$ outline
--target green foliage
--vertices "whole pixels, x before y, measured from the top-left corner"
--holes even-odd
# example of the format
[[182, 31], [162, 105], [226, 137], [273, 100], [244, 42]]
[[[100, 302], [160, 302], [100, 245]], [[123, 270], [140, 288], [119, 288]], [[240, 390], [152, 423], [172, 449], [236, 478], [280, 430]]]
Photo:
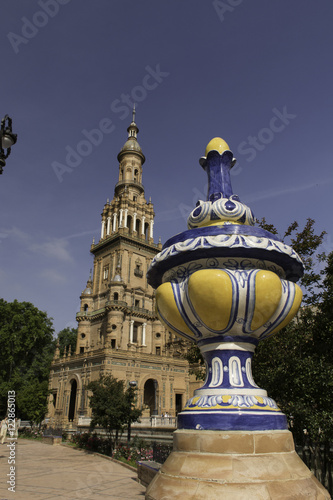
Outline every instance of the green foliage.
[[137, 460], [153, 460], [153, 450], [151, 446], [136, 438], [134, 438], [130, 445], [121, 443], [116, 446], [111, 453], [110, 448], [109, 441], [99, 436], [95, 433], [86, 432], [82, 433], [74, 434], [72, 440], [77, 447], [107, 455], [112, 455], [112, 457], [134, 467], [137, 467]]
[[312, 439], [325, 441], [333, 438], [332, 399], [333, 381], [332, 356], [328, 354], [332, 349], [328, 346], [327, 353], [324, 352], [323, 345], [318, 340], [316, 333], [316, 319], [318, 314], [310, 311], [303, 311], [298, 319], [293, 322], [277, 335], [270, 338], [259, 344], [255, 355], [253, 371], [257, 384], [267, 390], [269, 395], [275, 399], [282, 410], [287, 415], [297, 442], [301, 443], [303, 438], [305, 428]]
[[[304, 293], [303, 304], [297, 316], [289, 325], [276, 335], [258, 344], [254, 359], [253, 372], [256, 383], [266, 389], [269, 395], [275, 399], [282, 410], [287, 416], [297, 442], [302, 443], [305, 430], [310, 438], [318, 442], [324, 442], [333, 438], [332, 396], [333, 384], [333, 326], [333, 253], [328, 256], [317, 253], [326, 232], [316, 235], [314, 231], [314, 221], [309, 218], [303, 230], [298, 231], [299, 225], [295, 222], [290, 225], [283, 238], [291, 238], [289, 243], [300, 255], [304, 263], [305, 273], [300, 282]], [[324, 262], [326, 269], [320, 269]]]
[[188, 349], [184, 355], [184, 358], [189, 362], [190, 368], [190, 374], [194, 374], [197, 380], [205, 380], [206, 372], [204, 359], [200, 352], [200, 350], [197, 345], [193, 343]]
[[73, 434], [72, 441], [77, 447], [85, 449], [89, 451], [94, 451], [106, 455], [110, 455], [109, 441], [100, 437], [95, 433], [85, 432], [83, 433]]
[[[289, 225], [282, 238], [282, 241], [289, 245], [298, 253], [302, 260], [304, 267], [304, 274], [299, 283], [303, 290], [303, 305], [315, 305], [318, 299], [317, 294], [318, 289], [321, 285], [322, 277], [320, 271], [316, 271], [319, 263], [325, 261], [326, 257], [325, 254], [318, 254], [318, 250], [323, 241], [326, 232], [322, 231], [319, 235], [315, 234], [314, 226], [315, 222], [312, 218], [308, 218], [303, 229], [299, 231], [299, 223], [295, 221]], [[277, 235], [277, 231], [272, 224], [268, 224], [264, 218], [257, 222], [260, 227]]]
[[17, 396], [17, 403], [22, 414], [26, 416], [29, 421], [39, 425], [42, 422], [47, 411], [48, 379], [44, 380], [41, 382], [37, 379], [31, 379], [28, 383], [22, 386]]
[[85, 387], [92, 392], [90, 399], [90, 406], [92, 410], [92, 416], [91, 427], [92, 431], [98, 425], [106, 430], [111, 448], [117, 443], [118, 437], [123, 431], [125, 427], [138, 420], [141, 415], [142, 411], [134, 407], [135, 398], [136, 392], [134, 388], [130, 387], [125, 389], [125, 380], [118, 380], [110, 375], [101, 376], [99, 380], [91, 382]]
[[[15, 391], [16, 395], [16, 414], [20, 418], [39, 421], [42, 410], [45, 406], [42, 400], [46, 401], [48, 393], [47, 385], [50, 365], [53, 355], [53, 330], [52, 321], [45, 312], [39, 311], [32, 303], [16, 301], [9, 303], [0, 298], [0, 350], [1, 354], [0, 373], [0, 411], [3, 416], [6, 412], [8, 390]], [[31, 401], [27, 403], [30, 396]]]
[[69, 345], [71, 348], [71, 353], [75, 353], [77, 340], [77, 328], [72, 328], [66, 327], [58, 333], [57, 337], [57, 341], [59, 341], [60, 356], [62, 356], [64, 352], [65, 346], [67, 351], [68, 352]]
[[33, 439], [42, 440], [43, 432], [43, 430], [39, 428], [39, 429], [29, 427], [25, 427], [21, 429], [19, 429], [19, 436], [20, 438]]
[[36, 356], [40, 355], [44, 348], [49, 348], [52, 342], [53, 329], [51, 319], [48, 318], [45, 312], [40, 311], [30, 303], [26, 302], [21, 303], [16, 301], [9, 303], [0, 298], [0, 335], [1, 355], [0, 376], [2, 380], [7, 381], [17, 380], [23, 372], [28, 372], [33, 364]]

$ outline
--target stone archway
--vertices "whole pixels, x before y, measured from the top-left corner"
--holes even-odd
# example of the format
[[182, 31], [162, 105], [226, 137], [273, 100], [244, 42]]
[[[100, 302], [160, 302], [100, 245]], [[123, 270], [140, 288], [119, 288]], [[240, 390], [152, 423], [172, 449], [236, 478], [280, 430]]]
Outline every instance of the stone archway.
[[71, 382], [71, 386], [70, 399], [68, 415], [68, 421], [74, 421], [76, 406], [77, 386], [77, 382], [74, 378]]
[[149, 379], [145, 382], [144, 387], [144, 404], [148, 406], [150, 411], [150, 416], [157, 415], [158, 415], [158, 384], [157, 380], [153, 379]]

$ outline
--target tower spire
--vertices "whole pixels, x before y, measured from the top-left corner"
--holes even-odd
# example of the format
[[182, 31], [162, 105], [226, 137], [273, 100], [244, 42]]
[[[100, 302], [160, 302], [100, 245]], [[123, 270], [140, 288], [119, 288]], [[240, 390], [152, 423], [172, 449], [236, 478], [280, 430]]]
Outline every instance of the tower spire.
[[132, 116], [132, 121], [127, 130], [128, 132], [128, 138], [134, 139], [137, 140], [137, 135], [139, 131], [139, 130], [135, 122], [135, 114], [136, 116], [135, 104], [133, 105]]
[[139, 130], [135, 121], [136, 119], [136, 109], [134, 103], [132, 113], [132, 121], [127, 129], [128, 135], [127, 141], [122, 148], [117, 157], [120, 164], [123, 157], [128, 153], [138, 155], [141, 159], [141, 167], [145, 161], [145, 158], [143, 154], [140, 146], [137, 140], [137, 137]]

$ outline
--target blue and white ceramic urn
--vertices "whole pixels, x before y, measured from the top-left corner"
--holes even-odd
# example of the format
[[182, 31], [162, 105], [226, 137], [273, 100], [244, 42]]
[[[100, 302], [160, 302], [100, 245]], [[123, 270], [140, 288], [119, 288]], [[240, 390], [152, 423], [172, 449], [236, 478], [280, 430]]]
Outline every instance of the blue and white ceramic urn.
[[206, 362], [206, 379], [203, 386], [197, 390], [178, 417], [178, 429], [231, 430], [267, 430], [288, 428], [286, 418], [265, 390], [258, 387], [253, 380], [251, 366], [253, 354], [258, 342], [274, 334], [290, 322], [297, 312], [302, 299], [302, 291], [295, 282], [303, 275], [303, 264], [292, 248], [280, 241], [276, 236], [254, 225], [254, 214], [231, 190], [230, 170], [236, 162], [224, 139], [215, 138], [208, 144], [205, 157], [200, 159], [200, 164], [208, 175], [208, 192], [207, 201], [199, 201], [188, 219], [188, 230], [169, 239], [154, 259], [148, 271], [148, 281], [156, 290], [157, 315], [170, 331], [188, 340], [196, 341]]

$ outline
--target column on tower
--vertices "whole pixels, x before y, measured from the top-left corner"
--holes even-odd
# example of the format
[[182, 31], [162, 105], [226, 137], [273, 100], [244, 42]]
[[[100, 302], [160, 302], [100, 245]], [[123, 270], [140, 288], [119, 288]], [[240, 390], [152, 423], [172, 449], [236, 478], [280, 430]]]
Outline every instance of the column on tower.
[[130, 320], [130, 344], [134, 343], [133, 342], [133, 338], [134, 326], [134, 320]]
[[145, 321], [142, 325], [142, 345], [145, 346], [146, 344], [146, 325]]
[[105, 230], [105, 222], [106, 221], [102, 220], [101, 229], [101, 239], [104, 238]]
[[112, 232], [116, 232], [117, 215], [116, 211], [113, 215], [113, 225]]
[[106, 234], [109, 235], [110, 235], [111, 218], [112, 217], [109, 217], [111, 216], [107, 217], [107, 227]]

